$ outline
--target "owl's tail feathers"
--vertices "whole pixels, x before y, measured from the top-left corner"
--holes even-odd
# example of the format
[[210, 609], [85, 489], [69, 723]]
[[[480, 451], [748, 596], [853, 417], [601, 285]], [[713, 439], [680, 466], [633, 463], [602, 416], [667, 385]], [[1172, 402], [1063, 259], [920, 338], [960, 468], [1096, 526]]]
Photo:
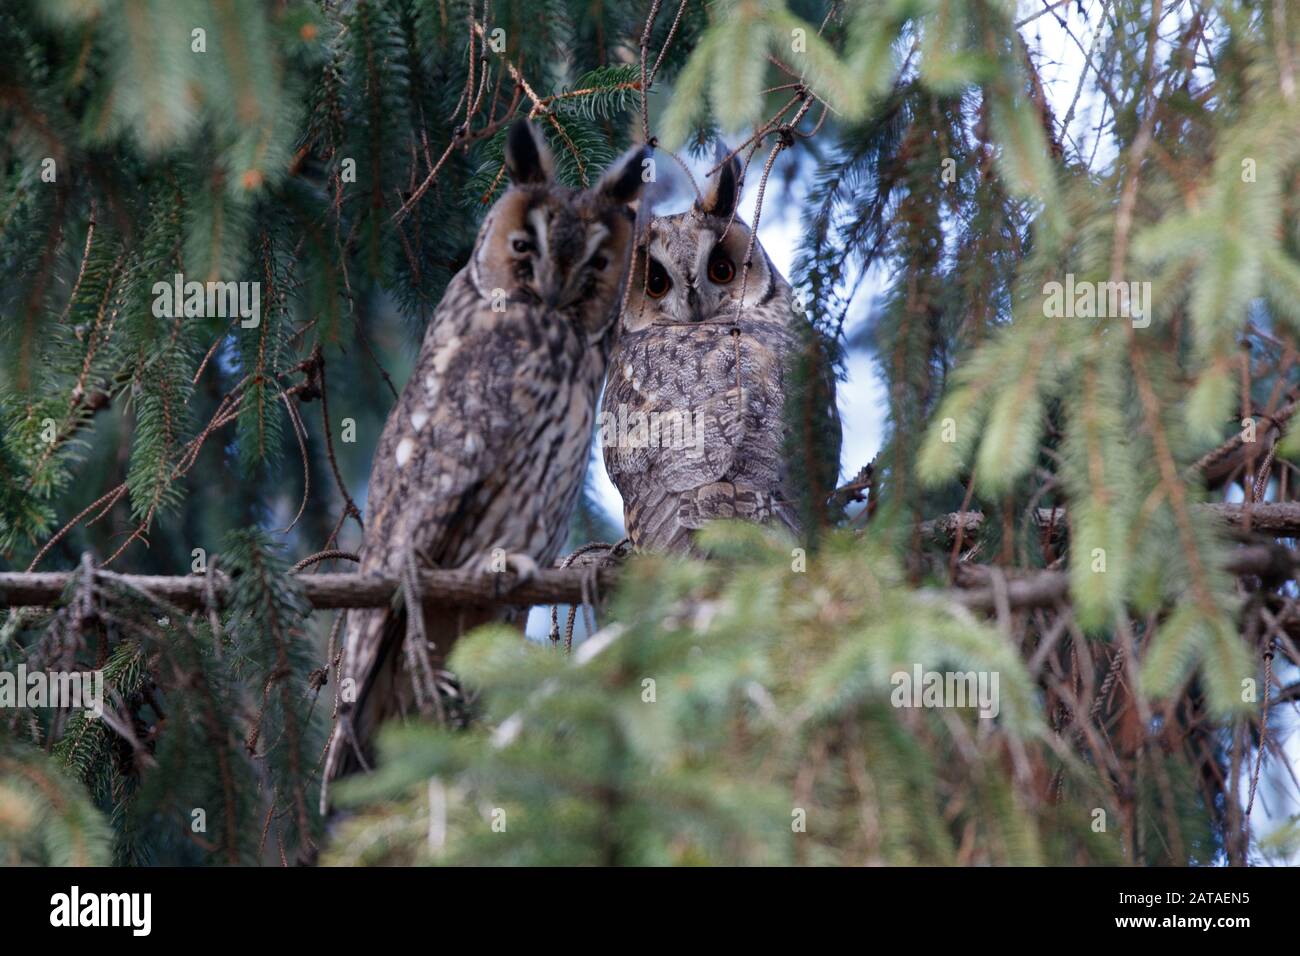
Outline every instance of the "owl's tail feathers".
[[353, 610], [349, 612], [342, 665], [338, 673], [340, 705], [322, 776], [321, 813], [328, 813], [330, 783], [354, 773], [370, 770], [374, 759], [373, 742], [376, 729], [382, 721], [401, 712], [401, 648], [406, 629], [406, 615], [403, 609], [382, 610]]
[[643, 541], [636, 541], [638, 548], [675, 553], [697, 553], [694, 534], [712, 520], [741, 520], [759, 524], [773, 524], [783, 527], [796, 537], [801, 533], [795, 508], [778, 493], [727, 481], [718, 481], [667, 495], [644, 515]]
[[469, 723], [473, 702], [454, 675], [444, 669], [445, 660], [459, 637], [470, 629], [498, 618], [492, 609], [450, 609], [425, 602], [422, 614], [411, 620], [404, 609], [350, 611], [340, 676], [340, 705], [323, 772], [320, 804], [322, 815], [329, 812], [329, 787], [334, 781], [359, 772], [368, 772], [375, 763], [375, 740], [381, 725], [390, 720], [418, 714], [450, 727], [462, 727]]
[[739, 519], [759, 523], [763, 523], [782, 516], [779, 496], [764, 490], [744, 486], [728, 481], [717, 481], [678, 493], [679, 519], [686, 527], [698, 528], [708, 521], [722, 519]]

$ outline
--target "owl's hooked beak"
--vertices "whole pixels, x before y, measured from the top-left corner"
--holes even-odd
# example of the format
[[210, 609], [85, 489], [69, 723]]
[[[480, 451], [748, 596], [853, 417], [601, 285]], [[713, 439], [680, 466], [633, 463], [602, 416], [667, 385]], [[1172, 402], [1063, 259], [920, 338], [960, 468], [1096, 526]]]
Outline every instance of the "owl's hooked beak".
[[542, 303], [549, 309], [554, 309], [561, 303], [565, 284], [562, 277], [557, 275], [550, 262], [543, 260], [537, 264], [537, 290]]
[[690, 316], [690, 321], [694, 323], [699, 323], [704, 321], [704, 316], [702, 312], [700, 296], [696, 287], [693, 283], [688, 286], [686, 298]]
[[580, 297], [581, 282], [580, 270], [573, 270], [567, 273], [547, 267], [543, 269], [538, 279], [538, 290], [542, 301], [548, 309], [564, 308], [572, 304]]
[[541, 284], [542, 299], [548, 309], [555, 309], [569, 304], [573, 298], [569, 293], [569, 284], [559, 277], [546, 277]]

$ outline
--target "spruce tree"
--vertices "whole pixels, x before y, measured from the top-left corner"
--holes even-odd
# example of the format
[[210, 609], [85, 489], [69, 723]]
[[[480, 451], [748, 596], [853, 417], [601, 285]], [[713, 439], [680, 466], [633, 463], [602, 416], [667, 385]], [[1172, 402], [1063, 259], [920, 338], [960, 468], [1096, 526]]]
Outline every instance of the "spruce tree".
[[[0, 860], [60, 863], [339, 863], [1242, 864], [1294, 854], [1300, 830], [1263, 796], [1285, 773], [1283, 704], [1296, 700], [1295, 555], [1297, 256], [1297, 5], [797, 0], [307, 0], [289, 1], [16, 0], [0, 10], [0, 544], [0, 572], [71, 571], [58, 606], [10, 608], [0, 626], [0, 670], [101, 671], [106, 715], [49, 707], [0, 709]], [[311, 607], [305, 582], [324, 568], [346, 570], [360, 524], [370, 452], [430, 315], [503, 183], [503, 132], [520, 115], [540, 123], [566, 183], [583, 186], [632, 141], [653, 141], [661, 167], [735, 148], [768, 219], [805, 183], [793, 283], [810, 325], [789, 415], [809, 541], [746, 525], [707, 529], [708, 561], [632, 556], [593, 612], [600, 629], [570, 651], [492, 628], [462, 640], [450, 664], [474, 702], [466, 729], [415, 723], [389, 728], [377, 770], [338, 789], [348, 817], [327, 833], [314, 799], [337, 688], [339, 617]], [[850, 354], [867, 352], [885, 388], [885, 441], [874, 462], [847, 461], [835, 489], [834, 436], [808, 424]], [[912, 669], [997, 677], [993, 707], [914, 707]], [[256, 317], [161, 305], [174, 278], [258, 285]], [[1068, 43], [1087, 64], [1064, 116], [1049, 97], [1044, 33]], [[619, 536], [590, 493], [573, 524], [572, 547]], [[197, 606], [143, 588], [126, 573], [199, 577]]]

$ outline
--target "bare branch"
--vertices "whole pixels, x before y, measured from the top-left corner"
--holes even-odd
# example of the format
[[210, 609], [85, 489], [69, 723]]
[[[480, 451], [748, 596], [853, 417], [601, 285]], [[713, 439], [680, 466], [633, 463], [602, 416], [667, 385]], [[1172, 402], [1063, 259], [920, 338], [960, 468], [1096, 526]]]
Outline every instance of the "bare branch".
[[[585, 579], [590, 586], [591, 569], [543, 569], [528, 580], [519, 583], [513, 573], [489, 574], [463, 570], [425, 570], [418, 574], [418, 595], [449, 606], [527, 606], [557, 603], [578, 604], [583, 600]], [[334, 573], [302, 576], [297, 579], [307, 601], [316, 609], [360, 607], [388, 607], [401, 584], [398, 578], [375, 575]], [[211, 594], [222, 606], [227, 602], [233, 583], [222, 573], [212, 582], [204, 575], [170, 576], [124, 575], [97, 569], [93, 571], [98, 581], [121, 584], [147, 593], [183, 609], [204, 609]], [[70, 572], [0, 573], [0, 607], [55, 606], [74, 574]], [[617, 577], [616, 569], [598, 570], [598, 585], [603, 589], [612, 587]]]

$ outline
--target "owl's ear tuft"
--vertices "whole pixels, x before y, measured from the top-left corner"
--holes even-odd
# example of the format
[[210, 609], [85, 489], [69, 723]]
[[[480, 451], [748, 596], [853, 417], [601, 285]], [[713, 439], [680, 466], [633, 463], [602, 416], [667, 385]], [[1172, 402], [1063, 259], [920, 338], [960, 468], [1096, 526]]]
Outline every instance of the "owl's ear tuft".
[[[695, 204], [698, 210], [706, 214], [721, 217], [730, 217], [735, 210], [740, 194], [742, 167], [738, 157], [734, 155], [723, 163], [716, 174], [711, 178], [707, 191]], [[718, 153], [720, 158], [725, 154], [719, 146]]]
[[646, 180], [645, 171], [653, 167], [646, 165], [652, 154], [652, 148], [646, 144], [631, 149], [609, 166], [603, 174], [596, 188], [597, 192], [611, 201], [622, 204], [632, 204], [639, 198]]
[[508, 131], [504, 153], [506, 168], [513, 183], [520, 184], [545, 184], [553, 179], [554, 165], [552, 156], [543, 136], [535, 125], [523, 118], [514, 122]]

